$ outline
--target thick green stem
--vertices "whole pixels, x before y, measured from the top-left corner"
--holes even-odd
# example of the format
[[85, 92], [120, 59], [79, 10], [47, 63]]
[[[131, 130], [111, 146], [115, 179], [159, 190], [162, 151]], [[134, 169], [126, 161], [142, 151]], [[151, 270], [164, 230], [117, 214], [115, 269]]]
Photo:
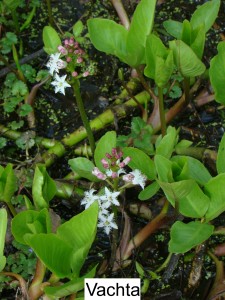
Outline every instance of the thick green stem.
[[94, 154], [95, 148], [95, 142], [93, 133], [91, 129], [89, 121], [86, 113], [85, 110], [82, 98], [80, 92], [80, 86], [79, 81], [75, 79], [72, 85], [76, 99], [77, 105], [82, 121], [87, 133], [87, 138], [88, 138], [92, 153], [93, 154]]
[[50, 25], [53, 27], [54, 25], [54, 21], [52, 13], [51, 0], [46, 0], [47, 7], [48, 11], [48, 16]]
[[48, 285], [50, 284], [48, 283], [43, 283], [44, 275], [45, 277], [46, 268], [44, 264], [38, 259], [37, 261], [35, 275], [31, 284], [28, 292], [30, 299], [34, 300], [35, 299], [39, 299], [43, 294], [43, 286]]
[[158, 91], [159, 103], [159, 112], [160, 116], [161, 128], [162, 136], [166, 135], [166, 122], [165, 115], [164, 104], [163, 93], [163, 89], [162, 87], [158, 87]]
[[[64, 145], [71, 147], [75, 145], [80, 142], [87, 137], [87, 133], [85, 128], [81, 127], [75, 131], [68, 136], [62, 139], [61, 144], [60, 142], [42, 155], [42, 162], [44, 162], [46, 166], [50, 166], [54, 162], [56, 158], [64, 155], [66, 151]], [[90, 121], [90, 125], [92, 130], [96, 131], [102, 129], [108, 125], [121, 118], [126, 116], [130, 112], [130, 108], [138, 106], [137, 105], [132, 98], [122, 105], [115, 106], [113, 109], [108, 109], [96, 118]], [[142, 92], [136, 96], [137, 100], [142, 103], [149, 100], [148, 92]]]

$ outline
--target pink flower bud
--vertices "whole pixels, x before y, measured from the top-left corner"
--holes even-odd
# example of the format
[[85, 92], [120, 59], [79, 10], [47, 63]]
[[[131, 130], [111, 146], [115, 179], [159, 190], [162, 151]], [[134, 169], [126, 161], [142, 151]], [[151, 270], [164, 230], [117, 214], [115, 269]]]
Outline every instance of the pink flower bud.
[[73, 46], [74, 44], [74, 39], [72, 38], [70, 38], [69, 43], [70, 46]]
[[97, 167], [95, 167], [92, 172], [92, 174], [96, 176], [98, 178], [102, 180], [104, 180], [108, 177], [100, 171]]
[[77, 59], [77, 63], [82, 63], [83, 62], [83, 58], [82, 57], [78, 57]]
[[103, 158], [101, 161], [102, 164], [105, 169], [108, 169], [109, 168], [109, 164], [107, 160]]
[[112, 159], [112, 155], [108, 153], [105, 154], [106, 158], [111, 159]]
[[111, 177], [114, 179], [118, 177], [118, 176], [117, 172], [112, 172]]
[[130, 161], [131, 159], [129, 156], [125, 158], [119, 165], [120, 169], [121, 168], [125, 167]]
[[71, 62], [72, 58], [71, 57], [67, 57], [66, 60], [68, 63]]
[[125, 182], [132, 182], [134, 177], [133, 175], [129, 173], [130, 174], [127, 174], [122, 177]]
[[79, 76], [78, 75], [78, 74], [75, 70], [73, 73], [72, 71], [72, 76], [75, 77]]
[[61, 54], [66, 55], [68, 52], [66, 48], [61, 45], [57, 47], [59, 48], [58, 49]]
[[83, 74], [83, 77], [86, 77], [90, 74], [89, 71], [85, 71]]
[[67, 38], [64, 42], [64, 45], [68, 45], [69, 44], [69, 40]]

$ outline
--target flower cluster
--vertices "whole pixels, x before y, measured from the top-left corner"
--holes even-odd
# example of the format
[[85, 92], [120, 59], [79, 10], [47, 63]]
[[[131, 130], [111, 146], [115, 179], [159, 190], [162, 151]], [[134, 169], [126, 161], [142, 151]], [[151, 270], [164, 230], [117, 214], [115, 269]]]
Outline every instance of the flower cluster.
[[130, 161], [130, 157], [126, 157], [125, 159], [121, 161], [123, 155], [122, 151], [118, 150], [115, 148], [113, 148], [111, 152], [111, 154], [107, 153], [106, 152], [106, 157], [101, 160], [101, 162], [105, 171], [104, 173], [102, 172], [96, 167], [93, 169], [92, 174], [96, 176], [98, 178], [102, 180], [104, 180], [108, 178], [110, 178], [114, 179], [119, 177], [120, 175], [121, 174], [126, 173], [124, 169], [124, 168]]
[[108, 178], [110, 178], [114, 179], [120, 177], [121, 174], [126, 174], [122, 176], [122, 178], [125, 182], [129, 183], [132, 185], [140, 185], [144, 190], [145, 183], [147, 179], [147, 177], [143, 174], [142, 174], [140, 170], [136, 169], [131, 172], [127, 174], [124, 168], [130, 161], [131, 160], [129, 156], [122, 160], [123, 153], [115, 148], [113, 148], [111, 154], [107, 153], [106, 152], [106, 157], [101, 160], [103, 166], [106, 172], [102, 172], [96, 167], [93, 169], [92, 174], [96, 176], [98, 179], [105, 180]]
[[109, 234], [112, 229], [118, 229], [117, 225], [114, 220], [114, 213], [110, 212], [109, 209], [110, 209], [112, 205], [119, 206], [120, 204], [117, 198], [119, 196], [120, 192], [114, 192], [110, 191], [106, 186], [104, 189], [104, 194], [95, 194], [96, 190], [92, 189], [84, 193], [85, 197], [82, 199], [81, 204], [84, 205], [86, 210], [94, 201], [98, 201], [99, 205], [99, 214], [98, 218], [99, 220], [98, 227], [103, 227], [107, 235], [108, 234]]
[[66, 80], [67, 75], [60, 77], [58, 74], [60, 69], [65, 69], [71, 76], [71, 78], [75, 78], [86, 77], [94, 73], [94, 65], [90, 63], [88, 67], [86, 63], [87, 59], [87, 55], [84, 50], [80, 47], [79, 43], [72, 38], [64, 40], [63, 45], [58, 46], [58, 52], [50, 55], [50, 58], [46, 65], [49, 70], [49, 73], [54, 77], [54, 81], [51, 83], [55, 88], [55, 93], [59, 92], [65, 95], [65, 88], [71, 86]]
[[[113, 147], [111, 154], [106, 153], [105, 158], [102, 159], [101, 162], [105, 170], [104, 172], [100, 171], [96, 166], [92, 172], [96, 177], [102, 180], [108, 180], [113, 181], [119, 178], [121, 174], [126, 174], [121, 177], [128, 185], [140, 185], [144, 190], [145, 183], [147, 178], [140, 170], [136, 169], [131, 172], [127, 174], [124, 168], [131, 160], [129, 156], [122, 160], [123, 152]], [[82, 199], [81, 204], [84, 205], [86, 210], [94, 201], [98, 201], [99, 207], [100, 208], [99, 215], [99, 220], [98, 227], [103, 227], [106, 233], [109, 234], [112, 229], [117, 229], [117, 226], [114, 220], [114, 213], [112, 213], [110, 209], [112, 205], [119, 206], [120, 204], [117, 198], [119, 197], [120, 191], [110, 191], [106, 186], [104, 189], [104, 195], [100, 190], [100, 193], [96, 194], [96, 190], [92, 189], [84, 193], [85, 197]], [[121, 186], [121, 191], [123, 188]]]

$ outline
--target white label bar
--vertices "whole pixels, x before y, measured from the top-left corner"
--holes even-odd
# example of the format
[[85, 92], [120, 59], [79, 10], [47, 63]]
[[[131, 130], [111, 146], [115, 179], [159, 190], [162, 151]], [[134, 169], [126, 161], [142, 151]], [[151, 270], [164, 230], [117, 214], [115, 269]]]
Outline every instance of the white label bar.
[[140, 279], [138, 278], [85, 278], [85, 300], [98, 300], [102, 299], [107, 300], [117, 299], [126, 300], [140, 300], [141, 296]]

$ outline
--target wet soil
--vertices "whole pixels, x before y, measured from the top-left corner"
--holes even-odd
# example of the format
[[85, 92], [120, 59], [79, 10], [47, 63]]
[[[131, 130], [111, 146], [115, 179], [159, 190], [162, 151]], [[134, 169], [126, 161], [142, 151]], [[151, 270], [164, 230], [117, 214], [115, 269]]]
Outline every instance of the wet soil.
[[[114, 273], [108, 268], [106, 272], [107, 277], [139, 277], [135, 265], [136, 260], [142, 265], [145, 271], [145, 279], [149, 279], [150, 283], [148, 290], [142, 299], [161, 300], [190, 299], [205, 300], [215, 277], [215, 268], [208, 256], [204, 254], [204, 260], [200, 283], [193, 289], [188, 289], [188, 281], [193, 263], [194, 253], [180, 256], [174, 256], [167, 268], [157, 277], [152, 272], [162, 265], [168, 255], [169, 228], [173, 221], [172, 217], [170, 222], [150, 237], [140, 248], [134, 251], [131, 263], [127, 268]], [[57, 95], [51, 90], [42, 88], [39, 93], [35, 105], [37, 121], [37, 134], [44, 137], [60, 139], [66, 134], [73, 131], [81, 125], [81, 121], [77, 112], [73, 96], [69, 94], [65, 97]], [[113, 57], [103, 55], [90, 48], [90, 56], [97, 61], [98, 69], [97, 76], [81, 81], [81, 90], [90, 119], [95, 116], [111, 105], [115, 97], [121, 91], [121, 85], [118, 79], [117, 70], [119, 66], [123, 67], [129, 77], [130, 70]], [[217, 150], [219, 142], [224, 132], [224, 109], [214, 102], [201, 108], [189, 107], [173, 121], [172, 125], [181, 127], [180, 136], [193, 141], [195, 145]], [[109, 1], [65, 1], [52, 1], [56, 20], [63, 31], [67, 31], [80, 17], [84, 22], [90, 17], [107, 17], [119, 21]], [[157, 30], [165, 19], [171, 18], [177, 20], [189, 19], [197, 4], [201, 4], [205, 1], [167, 0], [158, 5], [155, 20]], [[29, 43], [25, 44], [25, 51], [30, 54], [42, 48], [41, 30], [47, 22], [47, 14], [43, 3], [31, 28], [32, 38], [29, 32], [24, 32], [24, 40], [31, 37]], [[99, 231], [84, 269], [98, 261], [100, 266], [105, 260], [110, 258], [111, 242], [103, 232]], [[225, 4], [222, 0], [221, 11], [217, 23], [220, 29], [213, 29], [209, 31], [204, 59], [207, 66], [210, 59], [216, 52], [215, 44], [221, 39], [219, 34], [225, 32], [225, 20], [224, 16]], [[68, 219], [81, 210], [78, 199], [55, 199], [52, 203], [53, 209], [64, 219]], [[56, 162], [49, 171], [51, 176], [55, 178], [63, 178], [70, 170], [66, 161], [73, 156], [72, 151]], [[1, 160], [8, 161], [11, 154], [12, 161], [19, 154], [12, 141], [7, 147], [15, 150], [8, 153], [0, 152]], [[134, 234], [148, 222], [141, 218], [131, 215]], [[154, 216], [159, 212], [161, 206], [158, 200], [161, 194], [153, 201], [146, 201]], [[130, 119], [119, 121], [116, 127], [119, 134], [124, 134], [124, 128], [128, 128]], [[46, 63], [47, 56], [44, 54], [34, 61], [34, 65], [41, 67]], [[9, 290], [0, 293], [2, 299], [15, 299], [15, 290], [9, 296]], [[130, 1], [125, 1], [127, 10], [131, 15], [137, 1]], [[138, 191], [134, 190], [127, 196], [131, 201], [136, 202]], [[221, 237], [219, 241], [212, 238], [208, 242], [211, 248], [217, 243], [225, 242]], [[224, 214], [217, 219], [217, 226], [224, 225]], [[207, 80], [202, 85], [198, 92], [204, 88], [209, 88]], [[5, 116], [4, 123], [6, 124], [11, 119]], [[26, 156], [21, 150], [21, 160]], [[8, 251], [16, 251], [9, 247]], [[170, 99], [166, 104], [170, 106]], [[139, 115], [138, 110], [134, 114]]]

